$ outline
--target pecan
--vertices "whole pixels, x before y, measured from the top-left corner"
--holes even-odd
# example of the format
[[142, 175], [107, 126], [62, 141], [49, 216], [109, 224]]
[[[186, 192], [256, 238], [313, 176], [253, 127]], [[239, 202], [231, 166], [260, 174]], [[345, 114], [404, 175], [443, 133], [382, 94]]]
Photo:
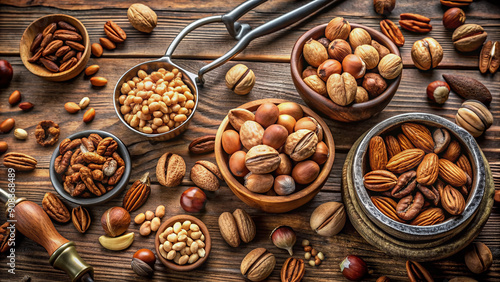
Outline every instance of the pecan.
[[391, 196], [395, 197], [396, 198], [401, 198], [405, 197], [411, 193], [413, 192], [417, 185], [417, 174], [414, 170], [401, 174], [399, 177], [396, 185], [391, 192]]
[[380, 21], [380, 27], [383, 33], [393, 42], [398, 46], [401, 47], [405, 44], [405, 39], [399, 28], [395, 25], [395, 23], [388, 19], [387, 19]]
[[100, 155], [95, 152], [88, 152], [82, 154], [83, 158], [83, 160], [87, 163], [101, 164], [105, 163], [106, 159], [106, 158]]
[[59, 48], [55, 53], [56, 56], [59, 57], [63, 57], [66, 53], [70, 51], [72, 49], [68, 46], [63, 46]]
[[420, 184], [417, 185], [418, 190], [422, 193], [425, 198], [430, 201], [433, 205], [437, 206], [439, 204], [440, 200], [440, 194], [438, 190], [432, 186], [424, 186]]
[[446, 159], [439, 159], [439, 176], [440, 178], [454, 187], [459, 187], [466, 184], [467, 182], [467, 174], [460, 168], [456, 165], [450, 161]]
[[67, 175], [66, 179], [72, 183], [76, 183], [75, 184], [81, 181], [81, 177], [79, 172], [76, 172], [72, 171], [74, 172], [69, 175]]
[[52, 62], [57, 63], [56, 60], [57, 62], [58, 58], [56, 55], [47, 55], [43, 57], [43, 58]]
[[35, 51], [39, 49], [40, 46], [43, 39], [43, 35], [42, 33], [38, 33], [35, 37], [30, 47], [30, 51], [31, 53], [35, 53]]
[[43, 56], [46, 56], [51, 54], [56, 53], [57, 50], [63, 45], [63, 41], [59, 40], [53, 40], [45, 47], [43, 52], [42, 53]]
[[[71, 140], [68, 138], [62, 140], [59, 146], [59, 150], [60, 154], [64, 154], [69, 150], [73, 150], [79, 147], [81, 143], [81, 139], [77, 139]], [[75, 153], [77, 152], [76, 150]]]
[[369, 144], [369, 158], [370, 168], [373, 170], [382, 170], [386, 169], [386, 165], [388, 160], [386, 147], [383, 138], [379, 136], [374, 136], [376, 137], [371, 138]]
[[116, 171], [109, 179], [107, 183], [109, 185], [116, 185], [118, 183], [122, 176], [125, 170], [125, 168], [124, 166], [120, 166]]
[[101, 170], [103, 169], [103, 165], [102, 164], [98, 164], [90, 163], [89, 165], [88, 163], [88, 168], [92, 170]]
[[40, 58], [41, 58], [42, 54], [44, 48], [42, 47], [40, 47], [34, 54], [31, 58], [28, 59], [28, 62], [33, 63], [37, 62]]
[[433, 207], [435, 208], [430, 208], [423, 211], [410, 223], [411, 225], [426, 226], [438, 224], [444, 221], [445, 217], [444, 213], [442, 209], [437, 207]]
[[389, 190], [393, 188], [396, 184], [398, 180], [396, 176], [392, 173], [386, 170], [375, 170], [377, 171], [372, 171], [364, 175], [364, 184], [367, 189], [380, 192]]
[[201, 154], [208, 153], [214, 151], [215, 143], [215, 135], [207, 135], [195, 139], [190, 143], [189, 147], [189, 151], [194, 154]]
[[39, 61], [43, 64], [45, 68], [52, 72], [57, 72], [59, 71], [59, 67], [53, 62], [45, 58], [39, 58]]
[[420, 192], [416, 192], [415, 196], [409, 195], [401, 199], [398, 203], [396, 207], [396, 212], [399, 218], [406, 220], [411, 220], [415, 218], [421, 211], [424, 204], [424, 197]]
[[386, 147], [389, 159], [393, 157], [395, 155], [401, 152], [401, 148], [397, 139], [397, 138], [391, 135], [389, 135], [385, 137], [385, 139]]
[[388, 197], [376, 196], [375, 196], [370, 197], [370, 198], [375, 206], [385, 215], [391, 219], [396, 221], [399, 222], [403, 223], [404, 221], [399, 218], [396, 213], [396, 209], [397, 203], [392, 199]]
[[149, 172], [146, 172], [139, 180], [135, 181], [126, 193], [123, 200], [123, 206], [127, 211], [132, 212], [136, 210], [145, 203], [149, 196], [151, 190], [150, 185]]
[[82, 36], [78, 33], [74, 31], [61, 29], [54, 32], [54, 39], [57, 40], [61, 40], [78, 41], [82, 41]]
[[64, 21], [59, 21], [57, 24], [60, 29], [64, 29], [73, 31], [77, 32], [78, 30], [72, 25]]
[[75, 183], [72, 183], [68, 177], [66, 177], [65, 179], [64, 177], [63, 187], [66, 192], [71, 195], [72, 195], [74, 190], [75, 190]]
[[469, 5], [474, 1], [472, 0], [440, 0], [440, 3], [445, 6], [450, 7], [464, 7]]
[[106, 34], [107, 37], [112, 41], [116, 43], [120, 43], [124, 41], [126, 38], [126, 34], [117, 24], [112, 21], [107, 21], [104, 26], [104, 30]]
[[73, 164], [75, 165], [71, 165], [71, 169], [76, 172], [80, 172], [78, 171], [85, 165], [81, 164]]
[[487, 41], [484, 45], [481, 51], [479, 59], [479, 66], [480, 72], [484, 74], [488, 71], [493, 74], [497, 71], [500, 65], [500, 46], [499, 41], [491, 42], [493, 41]]
[[68, 40], [64, 42], [66, 43], [65, 44], [71, 48], [77, 51], [83, 51], [85, 48], [85, 46], [77, 42], [72, 41]]
[[28, 155], [22, 153], [12, 152], [11, 152], [4, 155], [3, 163], [5, 167], [13, 168], [18, 171], [27, 171], [34, 170], [37, 164], [37, 163], [36, 159]]
[[186, 165], [184, 159], [180, 156], [176, 154], [170, 153], [164, 153], [160, 158], [157, 165], [156, 170], [156, 174], [157, 178], [161, 185], [168, 187], [173, 187], [178, 186], [181, 182], [185, 174], [186, 170]]
[[80, 51], [80, 53], [79, 51], [76, 55], [77, 60], [80, 61], [83, 54], [84, 53]]
[[465, 200], [461, 193], [450, 185], [446, 185], [442, 193], [441, 202], [442, 207], [449, 213], [452, 215], [458, 215], [462, 213], [464, 211], [465, 207]]
[[412, 169], [418, 165], [424, 157], [425, 153], [422, 149], [408, 149], [399, 153], [390, 159], [387, 164], [387, 169], [395, 173], [402, 173]]
[[78, 150], [77, 148], [71, 158], [70, 163], [70, 165], [83, 164], [84, 162], [83, 157], [81, 153], [81, 149], [79, 147]]
[[69, 151], [66, 151], [64, 155], [60, 155], [55, 159], [54, 166], [56, 173], [61, 174], [65, 172], [68, 167], [69, 166], [71, 157], [73, 153], [70, 149]]
[[298, 259], [290, 257], [284, 263], [281, 269], [280, 276], [282, 282], [297, 282], [301, 281], [305, 273], [305, 269], [304, 262], [302, 259]]
[[105, 194], [108, 191], [106, 187], [100, 182], [97, 182], [95, 183], [101, 194]]
[[48, 25], [47, 25], [45, 29], [44, 29], [42, 33], [44, 37], [55, 32], [57, 28], [57, 24], [56, 23], [52, 23]]
[[117, 142], [111, 137], [106, 137], [100, 141], [96, 147], [96, 151], [95, 151], [98, 155], [105, 156], [111, 156], [116, 150], [118, 146]]
[[75, 57], [76, 53], [76, 51], [72, 50], [67, 53], [66, 54], [61, 60], [61, 63], [63, 63], [69, 60], [74, 57]]
[[92, 177], [92, 173], [90, 169], [86, 167], [82, 167], [80, 170], [80, 173], [82, 181], [86, 184], [85, 185], [90, 192], [97, 196], [101, 196], [103, 194], [102, 193], [99, 189], [94, 182]]
[[91, 219], [90, 215], [88, 211], [88, 210], [81, 206], [72, 209], [72, 221], [76, 229], [81, 233], [85, 233], [88, 228], [90, 227]]
[[53, 145], [57, 143], [60, 132], [59, 125], [50, 120], [44, 120], [46, 121], [41, 121], [37, 126], [35, 130], [35, 135], [37, 143], [44, 147]]
[[92, 170], [92, 177], [94, 181], [102, 181], [104, 177], [104, 175], [102, 171], [103, 170]]
[[80, 196], [87, 191], [87, 190], [86, 186], [84, 182], [80, 181], [81, 182], [77, 183], [74, 189], [70, 194], [71, 196], [75, 197]]
[[399, 23], [401, 27], [409, 31], [415, 32], [418, 33], [426, 33], [432, 31], [432, 26], [428, 23], [430, 22], [430, 18], [418, 14], [408, 13], [404, 13], [400, 15], [400, 19]]
[[125, 162], [124, 161], [117, 152], [114, 152], [112, 155], [113, 159], [115, 159], [119, 167], [120, 166], [125, 166]]
[[421, 265], [417, 262], [408, 260], [406, 263], [406, 268], [408, 276], [410, 280], [410, 282], [421, 282], [419, 281], [426, 282], [432, 282], [434, 281], [432, 277], [428, 271]]
[[61, 200], [54, 194], [50, 192], [47, 192], [44, 197], [42, 201], [42, 205], [44, 210], [50, 217], [58, 222], [62, 223], [66, 223], [67, 222], [71, 219], [70, 214], [67, 208]]
[[112, 176], [115, 172], [117, 169], [118, 165], [115, 159], [111, 158], [108, 158], [104, 164], [102, 170], [105, 176]]
[[71, 58], [71, 59], [65, 62], [60, 65], [59, 70], [61, 72], [66, 71], [70, 69], [76, 65], [78, 60], [74, 57]]
[[82, 139], [81, 137], [82, 145], [86, 148], [88, 152], [93, 152], [95, 149], [94, 143], [88, 138], [84, 137]]
[[53, 34], [47, 34], [49, 35], [45, 36], [44, 37], [41, 43], [40, 42], [40, 47], [46, 47], [51, 41], [52, 43], [53, 38]]

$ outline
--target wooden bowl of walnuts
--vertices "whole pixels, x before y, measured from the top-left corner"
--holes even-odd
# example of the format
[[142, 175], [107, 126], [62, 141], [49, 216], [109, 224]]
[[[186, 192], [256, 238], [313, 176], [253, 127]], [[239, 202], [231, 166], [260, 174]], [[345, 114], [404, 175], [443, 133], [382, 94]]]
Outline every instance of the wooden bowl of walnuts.
[[341, 17], [333, 19], [330, 23], [315, 27], [305, 33], [298, 39], [293, 48], [290, 62], [292, 79], [297, 90], [305, 102], [312, 108], [335, 120], [346, 122], [365, 120], [382, 111], [392, 99], [400, 83], [403, 65], [398, 48], [390, 39], [380, 32], [368, 27], [357, 24], [350, 24]]
[[215, 144], [215, 155], [218, 166], [225, 181], [236, 196], [250, 206], [272, 213], [283, 213], [298, 208], [311, 200], [321, 189], [328, 177], [333, 165], [335, 150], [333, 137], [326, 123], [312, 110], [296, 103], [278, 99], [263, 99], [244, 104], [238, 108], [230, 110], [218, 129]]

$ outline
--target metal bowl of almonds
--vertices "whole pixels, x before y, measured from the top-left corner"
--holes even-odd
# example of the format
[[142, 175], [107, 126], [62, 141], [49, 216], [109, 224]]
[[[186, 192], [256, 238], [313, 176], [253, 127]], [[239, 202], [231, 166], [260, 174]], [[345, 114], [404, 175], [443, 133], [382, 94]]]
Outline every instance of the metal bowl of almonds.
[[180, 271], [190, 271], [199, 267], [207, 260], [211, 250], [211, 238], [207, 227], [201, 220], [193, 216], [187, 215], [177, 215], [168, 219], [161, 225], [157, 231], [155, 239], [155, 245], [156, 253], [160, 261], [167, 267], [173, 270]]
[[87, 130], [73, 134], [62, 140], [58, 147], [55, 149], [51, 158], [49, 171], [52, 184], [59, 195], [68, 201], [79, 205], [86, 206], [101, 204], [110, 200], [115, 197], [127, 186], [131, 171], [131, 162], [130, 155], [127, 148], [123, 142], [114, 135], [104, 131], [96, 130]]
[[399, 87], [403, 65], [398, 47], [386, 36], [377, 30], [358, 24], [350, 23], [341, 16], [333, 19], [327, 24], [314, 27], [302, 35], [295, 44], [292, 50], [290, 62], [292, 80], [298, 92], [307, 105], [332, 119], [345, 122], [365, 120], [382, 111], [389, 103]]
[[374, 126], [361, 140], [354, 153], [352, 171], [354, 190], [362, 210], [372, 222], [390, 235], [403, 240], [423, 241], [428, 240], [445, 240], [454, 236], [466, 228], [474, 217], [485, 195], [486, 180], [485, 159], [473, 136], [460, 127], [444, 118], [432, 114], [418, 113], [407, 113], [389, 118]]

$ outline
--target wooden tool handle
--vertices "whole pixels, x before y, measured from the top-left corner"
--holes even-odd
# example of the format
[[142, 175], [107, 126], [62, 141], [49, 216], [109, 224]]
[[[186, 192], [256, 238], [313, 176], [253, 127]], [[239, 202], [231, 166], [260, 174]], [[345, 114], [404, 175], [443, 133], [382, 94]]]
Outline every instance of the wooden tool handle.
[[58, 233], [50, 219], [43, 209], [38, 205], [30, 201], [23, 201], [15, 206], [15, 219], [17, 220], [16, 229], [26, 236], [44, 247], [50, 256], [51, 254], [62, 245], [70, 241]]

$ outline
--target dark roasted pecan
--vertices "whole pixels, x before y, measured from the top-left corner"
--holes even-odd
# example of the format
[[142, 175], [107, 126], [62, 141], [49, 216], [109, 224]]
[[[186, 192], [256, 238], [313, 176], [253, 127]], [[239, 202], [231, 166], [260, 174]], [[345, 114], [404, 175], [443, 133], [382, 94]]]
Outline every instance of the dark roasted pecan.
[[117, 142], [111, 137], [107, 137], [103, 139], [102, 139], [96, 147], [96, 153], [102, 156], [111, 156], [116, 150], [118, 146]]
[[42, 201], [42, 205], [45, 212], [53, 219], [59, 222], [64, 223], [68, 222], [71, 218], [69, 212], [67, 208], [63, 203], [55, 194], [49, 192], [47, 193], [46, 193]]
[[428, 23], [430, 22], [430, 18], [417, 14], [408, 13], [404, 13], [400, 15], [400, 19], [399, 23], [401, 27], [409, 31], [415, 32], [418, 33], [426, 33], [432, 31], [432, 26]]
[[53, 34], [49, 34], [46, 36], [44, 36], [42, 41], [40, 45], [41, 48], [42, 46], [42, 48], [47, 46], [51, 41], [52, 43], [53, 38]]
[[122, 166], [118, 168], [114, 174], [110, 177], [108, 181], [108, 185], [116, 185], [118, 183], [122, 176], [125, 170], [125, 168], [126, 167]]
[[60, 29], [64, 29], [73, 31], [77, 32], [78, 30], [72, 25], [64, 21], [59, 21], [57, 24]]
[[62, 58], [61, 63], [63, 63], [67, 61], [76, 56], [76, 51], [72, 50], [70, 51]]
[[425, 198], [431, 202], [434, 206], [437, 206], [439, 204], [440, 200], [440, 195], [437, 189], [432, 186], [426, 186], [419, 184], [418, 183], [417, 187], [419, 191], [423, 194]]
[[[79, 147], [81, 143], [81, 139], [77, 139], [71, 140], [67, 138], [63, 140], [62, 140], [59, 146], [59, 150], [60, 154], [65, 154], [65, 152], [69, 150], [73, 150]], [[77, 152], [76, 150], [75, 153]]]
[[106, 158], [100, 155], [95, 152], [82, 153], [83, 159], [86, 163], [103, 164], [106, 160]]
[[66, 71], [70, 69], [76, 65], [78, 60], [74, 57], [71, 58], [71, 59], [65, 62], [60, 65], [59, 70], [61, 72]]
[[12, 152], [11, 152], [4, 155], [3, 163], [5, 167], [13, 168], [18, 171], [27, 171], [34, 170], [37, 164], [37, 163], [36, 159], [28, 155], [22, 153]]
[[106, 35], [110, 40], [116, 43], [120, 43], [124, 41], [126, 38], [126, 34], [117, 24], [112, 21], [109, 21], [105, 23], [104, 28]]
[[396, 198], [402, 198], [408, 195], [415, 189], [417, 184], [416, 179], [416, 171], [408, 171], [408, 172], [401, 174], [398, 178], [397, 184], [396, 185], [391, 192], [391, 195]]
[[60, 135], [59, 125], [50, 120], [44, 120], [46, 121], [41, 121], [37, 126], [35, 130], [35, 135], [37, 143], [44, 147], [53, 145], [58, 141], [59, 133]]
[[59, 40], [53, 40], [45, 47], [43, 53], [42, 51], [42, 56], [47, 56], [56, 53], [59, 48], [63, 45], [63, 41]]
[[420, 192], [416, 192], [415, 196], [409, 195], [401, 199], [398, 203], [396, 207], [396, 212], [399, 218], [406, 220], [411, 220], [415, 218], [421, 211], [424, 204], [424, 197]]
[[59, 71], [59, 67], [53, 62], [45, 58], [39, 58], [39, 60], [44, 66], [46, 68], [50, 71], [53, 72], [57, 72]]
[[124, 161], [117, 152], [114, 152], [112, 155], [113, 159], [115, 159], [119, 167], [120, 166], [125, 166], [125, 162]]
[[85, 46], [77, 42], [71, 41], [67, 40], [69, 41], [65, 41], [65, 44], [73, 49], [77, 51], [83, 51], [85, 48]]
[[72, 49], [68, 46], [64, 46], [60, 47], [56, 52], [55, 55], [58, 57], [63, 57], [66, 53], [70, 51]]
[[57, 28], [57, 24], [56, 23], [52, 23], [47, 26], [46, 27], [43, 31], [42, 33], [45, 38], [48, 34], [51, 34], [55, 32]]
[[397, 27], [395, 23], [388, 19], [387, 19], [380, 21], [380, 26], [383, 33], [392, 41], [398, 46], [401, 47], [405, 44], [405, 39], [399, 28]]
[[42, 47], [41, 47], [37, 50], [36, 51], [32, 57], [28, 59], [28, 62], [33, 63], [37, 62], [40, 58], [41, 58], [42, 54], [44, 48]]
[[92, 170], [92, 177], [94, 181], [102, 181], [104, 177], [102, 170]]
[[434, 281], [432, 277], [428, 271], [421, 265], [417, 262], [408, 260], [406, 263], [406, 268], [408, 276], [410, 280], [410, 282], [432, 282]]
[[72, 166], [76, 164], [82, 164], [84, 163], [83, 156], [82, 156], [80, 148], [77, 148], [71, 158], [70, 165], [72, 165]]
[[54, 32], [54, 39], [57, 40], [61, 40], [78, 41], [82, 41], [82, 36], [76, 32], [74, 31], [66, 30], [62, 29]]
[[94, 145], [94, 147], [97, 147], [99, 143], [103, 138], [100, 135], [93, 133], [91, 134], [90, 134], [88, 138]]
[[85, 185], [89, 191], [97, 196], [101, 196], [103, 194], [102, 193], [99, 189], [94, 182], [92, 177], [92, 173], [90, 169], [86, 167], [82, 167], [80, 170], [80, 173], [82, 181], [86, 184]]
[[35, 53], [35, 51], [39, 49], [40, 46], [43, 39], [43, 34], [41, 33], [39, 33], [34, 39], [30, 47], [30, 51], [31, 53]]
[[95, 149], [94, 143], [92, 141], [85, 137], [83, 137], [82, 139], [81, 137], [82, 145], [86, 148], [88, 152], [93, 152]]
[[54, 166], [56, 173], [61, 174], [65, 172], [68, 167], [70, 163], [71, 157], [73, 153], [70, 149], [69, 151], [66, 151], [64, 155], [60, 155], [55, 159]]

